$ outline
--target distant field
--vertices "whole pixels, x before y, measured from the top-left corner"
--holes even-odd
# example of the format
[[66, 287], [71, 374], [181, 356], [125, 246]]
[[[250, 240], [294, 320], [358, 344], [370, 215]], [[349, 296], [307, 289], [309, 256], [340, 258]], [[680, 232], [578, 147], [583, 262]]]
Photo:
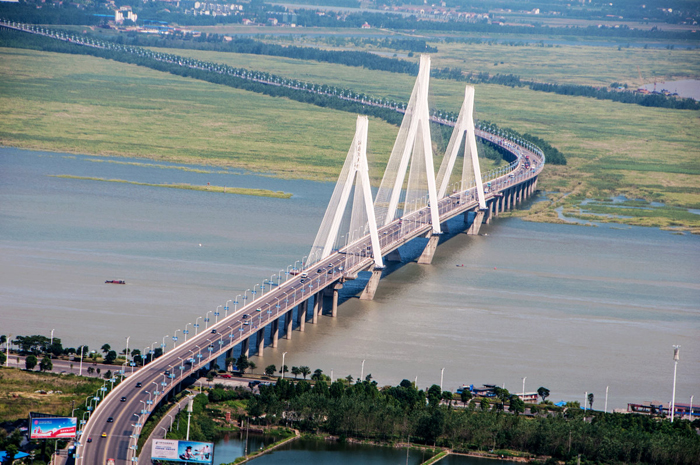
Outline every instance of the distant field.
[[[0, 68], [0, 140], [7, 145], [86, 153], [121, 154], [235, 166], [285, 176], [332, 179], [337, 175], [354, 132], [354, 115], [263, 96], [98, 59], [5, 49], [0, 51], [0, 56], [7, 65]], [[547, 166], [538, 187], [556, 192], [553, 204], [541, 203], [528, 214], [533, 220], [556, 221], [553, 208], [561, 204], [571, 207], [587, 197], [603, 199], [618, 195], [663, 202], [667, 207], [700, 208], [699, 174], [700, 130], [697, 112], [648, 108], [580, 97], [570, 97], [496, 85], [477, 85], [476, 90], [476, 116], [519, 131], [534, 133], [564, 151], [570, 163], [565, 167]], [[319, 83], [339, 85], [380, 97], [408, 100], [415, 77], [294, 59], [224, 53], [170, 50], [174, 53]], [[388, 156], [397, 128], [373, 119], [370, 123], [370, 144], [374, 177], [379, 176]], [[431, 106], [445, 110], [458, 111], [464, 90], [464, 83], [434, 79], [431, 83]], [[658, 211], [648, 217], [626, 219], [626, 223], [678, 226], [700, 230], [700, 215], [687, 217]]]
[[[92, 57], [48, 53], [14, 49], [0, 49], [0, 144], [35, 149], [106, 155], [124, 155], [156, 159], [231, 166], [288, 177], [331, 179], [338, 175], [354, 134], [356, 117], [351, 114], [247, 92]], [[398, 128], [379, 120], [370, 119], [370, 152], [376, 155], [375, 163], [385, 164]]]

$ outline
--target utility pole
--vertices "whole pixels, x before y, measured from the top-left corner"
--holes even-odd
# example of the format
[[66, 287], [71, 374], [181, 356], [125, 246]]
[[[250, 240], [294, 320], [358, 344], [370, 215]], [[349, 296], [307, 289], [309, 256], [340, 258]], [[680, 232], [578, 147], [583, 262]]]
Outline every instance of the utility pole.
[[674, 422], [675, 404], [676, 384], [676, 380], [677, 366], [679, 359], [679, 355], [680, 345], [674, 345], [674, 353], [673, 357], [674, 361], [674, 371], [673, 390], [671, 406], [671, 422]]

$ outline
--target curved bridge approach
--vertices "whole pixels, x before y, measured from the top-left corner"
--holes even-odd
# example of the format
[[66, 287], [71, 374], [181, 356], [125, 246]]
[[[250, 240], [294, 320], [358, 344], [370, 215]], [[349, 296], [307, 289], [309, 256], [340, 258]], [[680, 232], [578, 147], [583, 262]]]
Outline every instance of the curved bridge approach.
[[[306, 323], [316, 324], [323, 309], [323, 295], [330, 296], [332, 304], [326, 313], [337, 316], [338, 292], [346, 281], [355, 279], [360, 271], [371, 271], [371, 276], [360, 298], [372, 299], [379, 283], [385, 260], [400, 259], [398, 248], [418, 237], [429, 238], [418, 264], [430, 264], [446, 221], [459, 215], [473, 219], [467, 234], [478, 234], [480, 225], [523, 201], [534, 192], [545, 161], [543, 153], [529, 143], [509, 140], [497, 135], [475, 129], [473, 118], [474, 88], [466, 87], [465, 99], [440, 168], [435, 176], [429, 121], [453, 125], [429, 116], [428, 103], [429, 57], [422, 57], [420, 71], [379, 190], [372, 200], [366, 156], [368, 117], [358, 116], [356, 134], [312, 249], [298, 270], [291, 265], [274, 280], [255, 286], [233, 300], [234, 307], [230, 314], [227, 301], [224, 317], [210, 325], [207, 317], [205, 330], [200, 333], [196, 323], [194, 336], [184, 341], [162, 356], [153, 360], [112, 389], [97, 406], [81, 429], [77, 446], [77, 463], [86, 465], [105, 464], [111, 458], [118, 464], [139, 462], [138, 456], [143, 455], [142, 463], [150, 463], [150, 451], [138, 451], [136, 445], [141, 428], [155, 407], [166, 399], [218, 358], [232, 355], [234, 347], [239, 347], [241, 354], [248, 355], [251, 342], [255, 342], [258, 354], [262, 354], [266, 344], [276, 348], [280, 333], [291, 339], [296, 307], [297, 327], [303, 332]], [[481, 175], [476, 152], [476, 136], [507, 150], [512, 160], [509, 166]], [[453, 175], [453, 168], [461, 162], [462, 173]]]

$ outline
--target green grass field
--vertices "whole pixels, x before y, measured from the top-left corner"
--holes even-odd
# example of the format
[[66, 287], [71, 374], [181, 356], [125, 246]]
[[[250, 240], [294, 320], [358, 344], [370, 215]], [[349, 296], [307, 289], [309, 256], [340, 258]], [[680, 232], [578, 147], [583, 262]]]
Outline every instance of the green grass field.
[[[0, 57], [7, 66], [0, 68], [0, 141], [6, 145], [71, 152], [126, 155], [232, 166], [284, 176], [314, 179], [335, 179], [353, 137], [354, 115], [236, 90], [99, 59], [0, 48]], [[538, 186], [551, 193], [553, 201], [523, 214], [534, 220], [556, 221], [555, 206], [574, 207], [585, 198], [605, 199], [617, 195], [657, 201], [676, 209], [700, 208], [699, 176], [700, 128], [697, 112], [651, 108], [494, 85], [476, 85], [476, 117], [542, 137], [564, 152], [569, 162], [566, 167], [547, 165]], [[293, 59], [225, 53], [172, 50], [173, 53], [325, 84], [338, 85], [379, 97], [408, 100], [415, 78], [411, 76]], [[398, 128], [376, 120], [370, 120], [370, 150], [372, 178], [379, 179]], [[464, 83], [435, 79], [431, 83], [431, 106], [445, 110], [458, 111], [464, 91]], [[680, 216], [660, 210], [649, 216], [626, 219], [627, 223], [661, 226], [676, 226], [700, 231], [700, 215]], [[516, 51], [523, 47], [507, 47]]]

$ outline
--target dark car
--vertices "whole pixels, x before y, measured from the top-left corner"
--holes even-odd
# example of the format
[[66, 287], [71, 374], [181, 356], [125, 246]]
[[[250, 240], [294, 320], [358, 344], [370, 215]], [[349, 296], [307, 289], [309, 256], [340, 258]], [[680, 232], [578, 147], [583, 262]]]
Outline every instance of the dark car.
[[92, 442], [92, 438], [90, 437], [87, 438], [87, 443], [91, 443]]
[[165, 370], [164, 372], [165, 376], [169, 376], [171, 374], [169, 370]]
[[322, 273], [323, 270], [320, 268], [318, 270], [317, 268], [317, 273]]
[[127, 398], [124, 396], [122, 397], [121, 398], [121, 402], [126, 402]]
[[251, 316], [247, 314], [245, 314], [242, 316], [242, 320], [243, 318], [244, 320], [249, 318]]
[[107, 420], [108, 423], [112, 423], [114, 421], [113, 417], [109, 417]]
[[137, 382], [135, 386], [135, 388], [140, 388], [142, 387], [142, 383], [141, 382]]
[[217, 330], [216, 329], [212, 329], [211, 332], [213, 334], [217, 334]]

